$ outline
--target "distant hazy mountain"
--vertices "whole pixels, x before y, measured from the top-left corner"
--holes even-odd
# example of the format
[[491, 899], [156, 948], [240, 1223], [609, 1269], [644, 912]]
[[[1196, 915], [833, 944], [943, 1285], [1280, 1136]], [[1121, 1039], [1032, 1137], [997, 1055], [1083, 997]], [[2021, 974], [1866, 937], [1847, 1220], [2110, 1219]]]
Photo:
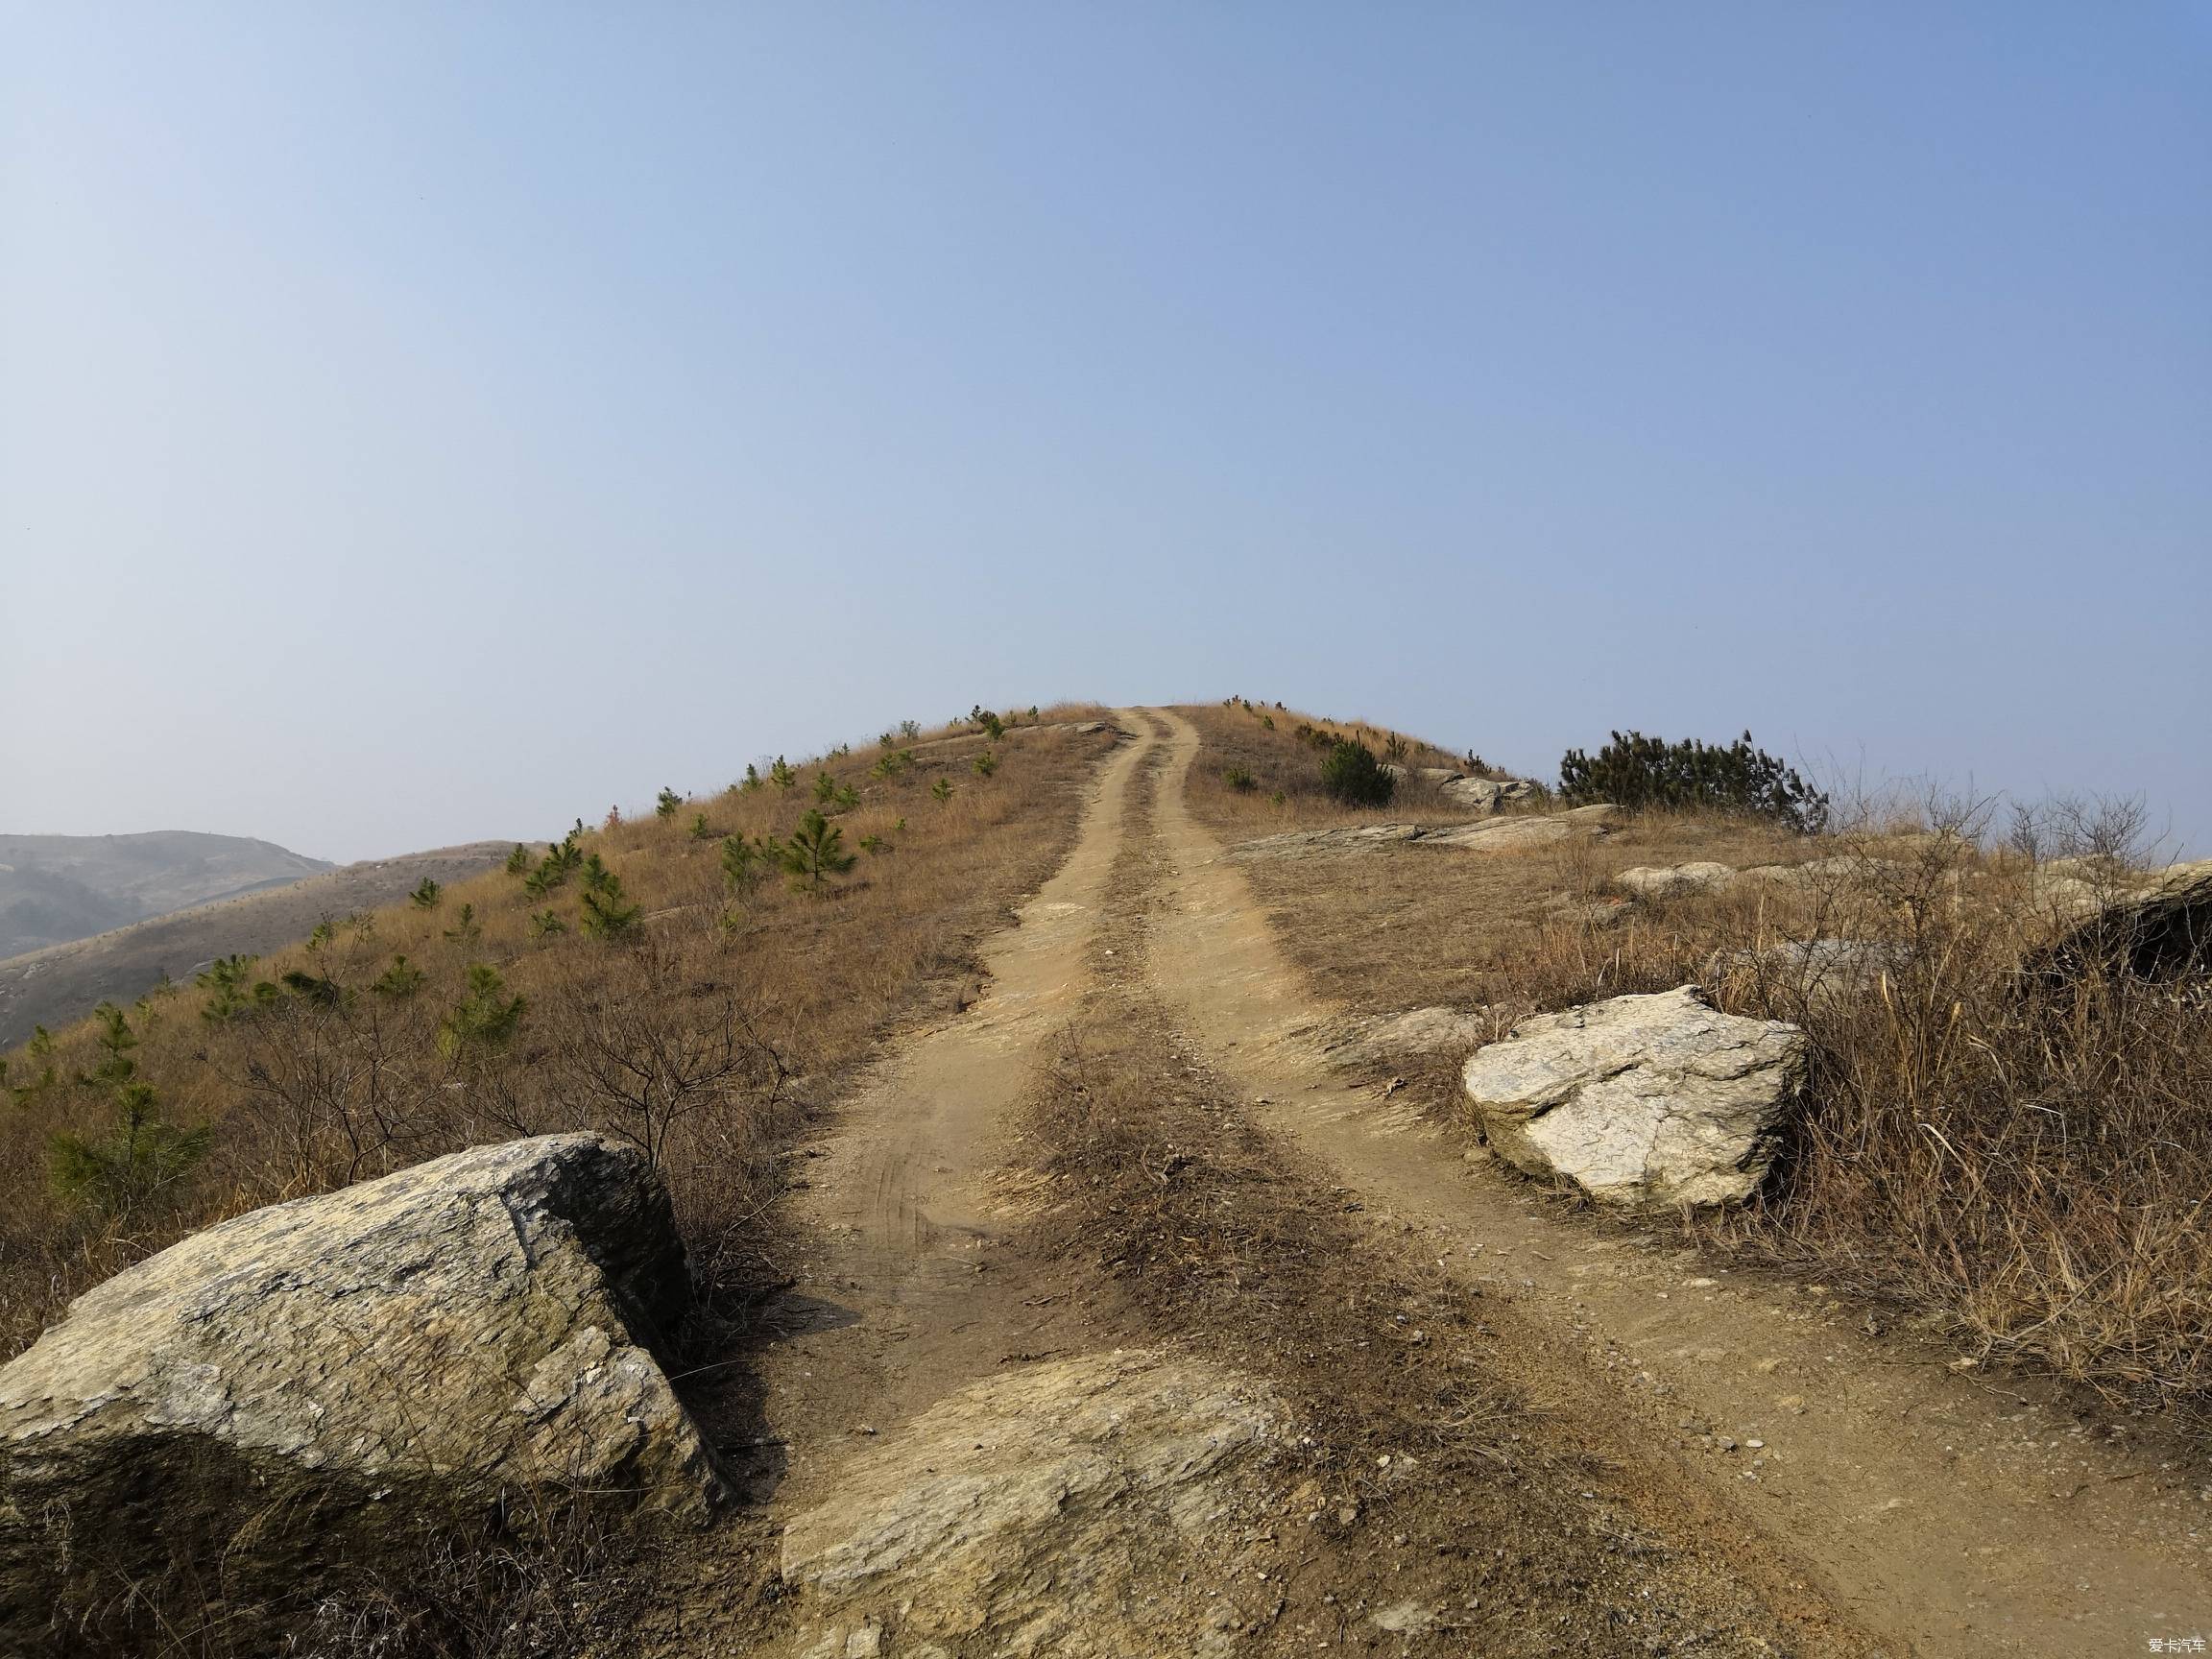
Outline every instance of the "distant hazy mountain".
[[[448, 883], [498, 865], [513, 847], [510, 841], [477, 843], [332, 868], [258, 842], [215, 836], [114, 836], [112, 843], [157, 841], [216, 843], [293, 861], [301, 875], [274, 874], [199, 903], [92, 936], [37, 948], [0, 961], [0, 1048], [23, 1040], [37, 1022], [57, 1027], [89, 1012], [104, 998], [129, 1002], [167, 975], [181, 982], [213, 958], [237, 952], [259, 954], [304, 938], [319, 921], [400, 902], [425, 876]], [[0, 863], [10, 846], [61, 842], [97, 848], [110, 838], [0, 837]]]
[[0, 834], [0, 958], [83, 938], [190, 906], [286, 883], [332, 868], [329, 862], [302, 856], [265, 841], [183, 830], [98, 836]]

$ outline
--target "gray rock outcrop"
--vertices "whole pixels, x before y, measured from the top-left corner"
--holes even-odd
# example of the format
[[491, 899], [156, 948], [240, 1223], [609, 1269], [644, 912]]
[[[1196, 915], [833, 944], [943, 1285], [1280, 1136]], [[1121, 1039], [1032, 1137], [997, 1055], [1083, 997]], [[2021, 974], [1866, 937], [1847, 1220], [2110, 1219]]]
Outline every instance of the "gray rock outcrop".
[[1695, 985], [1665, 993], [1619, 998], [1521, 1022], [1506, 1038], [1479, 1050], [1463, 1068], [1464, 1087], [1493, 1147], [1509, 1162], [1533, 1176], [1564, 1179], [1607, 1205], [1655, 1212], [1741, 1201], [1755, 1191], [1771, 1162], [1775, 1131], [1796, 1086], [1802, 1062], [1803, 1038], [1794, 1025], [1732, 1017], [1712, 1007]]
[[640, 1154], [597, 1135], [564, 1135], [474, 1148], [337, 1191], [265, 1208], [207, 1228], [78, 1297], [63, 1319], [0, 1372], [0, 1650], [42, 1623], [69, 1560], [92, 1562], [112, 1579], [156, 1581], [180, 1566], [223, 1573], [234, 1595], [304, 1594], [332, 1552], [371, 1556], [376, 1529], [479, 1521], [500, 1503], [589, 1493], [687, 1517], [703, 1517], [720, 1495], [713, 1460], [652, 1353], [687, 1299], [685, 1264], [665, 1189]]
[[2039, 976], [2068, 978], [2092, 970], [2121, 970], [2149, 979], [2212, 972], [2212, 859], [2172, 865], [2121, 889], [2109, 878], [2092, 880], [2063, 872], [2038, 871], [2037, 902], [2056, 924], [2054, 936], [2028, 954], [2027, 968]]
[[1501, 812], [1510, 805], [1533, 799], [1537, 787], [1527, 780], [1456, 777], [1439, 782], [1440, 793], [1451, 803], [1467, 810], [1484, 814]]

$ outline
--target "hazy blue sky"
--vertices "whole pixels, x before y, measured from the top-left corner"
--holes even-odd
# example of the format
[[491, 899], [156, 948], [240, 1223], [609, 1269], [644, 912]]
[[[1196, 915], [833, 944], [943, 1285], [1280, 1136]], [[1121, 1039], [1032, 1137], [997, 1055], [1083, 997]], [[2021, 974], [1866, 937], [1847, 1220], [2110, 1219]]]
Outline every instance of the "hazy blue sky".
[[992, 702], [1264, 697], [1393, 722], [1540, 774], [1614, 725], [1725, 738], [1989, 789], [2141, 791], [2204, 854], [2212, 840], [2212, 11], [2202, 6], [1351, 5], [63, 5], [0, 9], [0, 830], [224, 830], [344, 858], [486, 835], [543, 835], [656, 789], [726, 783], [747, 760]]

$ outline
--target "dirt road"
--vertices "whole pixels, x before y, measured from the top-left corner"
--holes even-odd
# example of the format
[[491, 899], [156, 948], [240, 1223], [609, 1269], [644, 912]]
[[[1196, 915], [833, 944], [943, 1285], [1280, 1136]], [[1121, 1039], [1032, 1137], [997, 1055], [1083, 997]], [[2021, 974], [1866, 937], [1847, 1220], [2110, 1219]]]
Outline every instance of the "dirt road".
[[[1238, 871], [1184, 808], [1181, 787], [1198, 734], [1171, 711], [1122, 714], [1131, 736], [1103, 768], [1068, 863], [985, 950], [989, 994], [890, 1053], [816, 1148], [792, 1206], [798, 1284], [761, 1370], [764, 1433], [753, 1495], [783, 1526], [861, 1479], [884, 1482], [883, 1508], [943, 1498], [938, 1461], [899, 1474], [892, 1450], [956, 1402], [1050, 1356], [1173, 1352], [1227, 1365], [1300, 1408], [1292, 1349], [1323, 1349], [1368, 1279], [1412, 1306], [1453, 1307], [1470, 1345], [1459, 1357], [1526, 1403], [1507, 1479], [1407, 1508], [1394, 1537], [1359, 1530], [1360, 1502], [1319, 1493], [1342, 1474], [1291, 1441], [1273, 1456], [1280, 1491], [1209, 1530], [1094, 1571], [1035, 1556], [995, 1517], [961, 1522], [959, 1572], [1025, 1575], [1031, 1604], [1102, 1596], [1081, 1631], [933, 1614], [882, 1568], [878, 1609], [860, 1624], [788, 1620], [776, 1650], [815, 1654], [1382, 1650], [1553, 1652], [1580, 1598], [1613, 1609], [1579, 1631], [1577, 1651], [2104, 1655], [2212, 1631], [2203, 1506], [2126, 1436], [2114, 1440], [2017, 1392], [1949, 1373], [1911, 1346], [1860, 1333], [1817, 1289], [1719, 1271], [1667, 1242], [1545, 1214], [1508, 1178], [1329, 1070], [1314, 1037], [1334, 1012], [1309, 1000]], [[1172, 1252], [1234, 1202], [1227, 1183], [1175, 1208], [1177, 1170], [1254, 1181], [1306, 1220], [1228, 1265], [1259, 1313], [1241, 1330], [1236, 1297], [1188, 1320], [1127, 1262], [1086, 1262], [1061, 1232], [1082, 1196], [1039, 1199], [1038, 1147], [1022, 1142], [1025, 1094], [1082, 1022], [1122, 1036], [1086, 1074], [1060, 1066], [1062, 1091], [1113, 1093], [1098, 1064], [1149, 1069], [1124, 1085], [1174, 1121], [1155, 1230]], [[1358, 1434], [1358, 1386], [1347, 1378], [1336, 1432]], [[895, 1513], [869, 1548], [923, 1530]], [[1500, 1623], [1499, 1575], [1526, 1577]], [[1163, 1647], [1129, 1630], [1204, 1632]], [[1346, 1270], [1316, 1277], [1312, 1258], [1334, 1254]]]

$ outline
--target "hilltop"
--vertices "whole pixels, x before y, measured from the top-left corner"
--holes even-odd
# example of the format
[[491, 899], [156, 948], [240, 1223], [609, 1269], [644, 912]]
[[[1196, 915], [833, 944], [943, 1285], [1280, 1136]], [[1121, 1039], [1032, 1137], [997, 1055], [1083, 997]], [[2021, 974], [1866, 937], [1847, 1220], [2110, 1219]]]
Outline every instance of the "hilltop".
[[2206, 1259], [2188, 1209], [2212, 1168], [2200, 961], [2118, 918], [2196, 919], [2202, 875], [2134, 869], [2114, 825], [1995, 840], [1971, 819], [1845, 814], [1753, 750], [1622, 739], [1533, 781], [1385, 729], [1234, 699], [1205, 707], [990, 712], [751, 768], [725, 792], [659, 799], [198, 976], [10, 1052], [0, 1130], [0, 1353], [36, 1343], [0, 1373], [0, 1638], [63, 1614], [88, 1652], [426, 1654], [1286, 1654], [1311, 1650], [1768, 1654], [2109, 1652], [2155, 1612], [2184, 1629], [2209, 1618], [2201, 1523]]

